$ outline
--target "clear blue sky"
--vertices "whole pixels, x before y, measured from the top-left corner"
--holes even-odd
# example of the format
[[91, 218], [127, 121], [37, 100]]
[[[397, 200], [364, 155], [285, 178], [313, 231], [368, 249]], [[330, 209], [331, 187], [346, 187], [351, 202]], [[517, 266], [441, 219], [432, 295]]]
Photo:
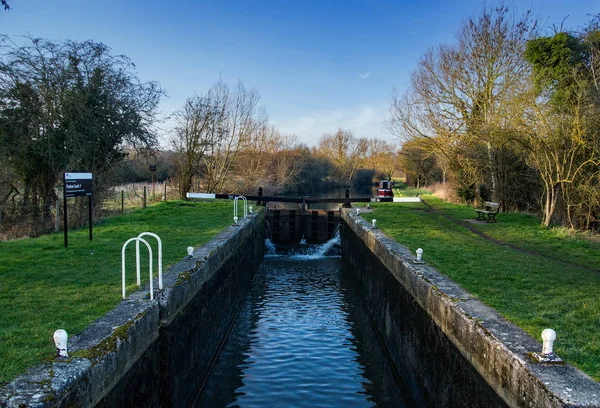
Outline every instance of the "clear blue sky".
[[[34, 0], [9, 0], [12, 10], [0, 13], [0, 33], [15, 36], [27, 34], [52, 39], [93, 40], [105, 43], [116, 53], [128, 55], [136, 65], [141, 80], [158, 80], [170, 96], [161, 103], [161, 111], [167, 115], [181, 107], [188, 96], [206, 91], [220, 76], [232, 85], [240, 78], [247, 86], [258, 89], [272, 122], [283, 131], [296, 134], [301, 141], [313, 146], [324, 132], [333, 132], [339, 127], [348, 128], [360, 137], [378, 137], [394, 141], [383, 129], [383, 121], [388, 115], [391, 88], [405, 89], [409, 76], [421, 54], [429, 47], [451, 42], [464, 19], [481, 9], [483, 2], [474, 0], [452, 1], [425, 0], [417, 1], [359, 0], [353, 1], [268, 0], [156, 1], [121, 0], [117, 1], [66, 0], [62, 1]], [[508, 2], [513, 10], [533, 9], [547, 27], [559, 23], [567, 16], [566, 28], [581, 25], [588, 20], [588, 14], [600, 13], [600, 0], [530, 0]]]

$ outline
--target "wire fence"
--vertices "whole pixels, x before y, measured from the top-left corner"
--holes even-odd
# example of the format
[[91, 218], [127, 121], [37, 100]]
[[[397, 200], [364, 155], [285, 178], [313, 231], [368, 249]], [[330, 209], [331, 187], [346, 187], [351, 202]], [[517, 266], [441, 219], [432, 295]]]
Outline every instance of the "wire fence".
[[135, 183], [125, 184], [114, 187], [103, 201], [102, 207], [106, 211], [111, 213], [120, 212], [122, 213], [128, 210], [147, 207], [145, 206], [162, 201], [166, 201], [169, 199], [175, 199], [177, 192], [177, 188], [166, 182], [144, 183]]
[[[64, 221], [63, 214], [63, 202], [62, 191], [57, 194], [60, 198], [51, 208], [45, 210], [33, 207], [25, 208], [20, 203], [10, 202], [0, 207], [0, 240], [7, 240], [30, 236], [37, 236], [52, 232], [59, 232], [63, 230]], [[115, 186], [103, 195], [101, 202], [94, 209], [94, 221], [146, 207], [159, 202], [178, 198], [178, 193], [176, 184], [165, 182], [131, 183]], [[88, 205], [84, 196], [76, 199], [69, 199], [69, 228], [81, 227], [87, 223], [87, 211], [77, 211], [77, 207], [81, 210]]]

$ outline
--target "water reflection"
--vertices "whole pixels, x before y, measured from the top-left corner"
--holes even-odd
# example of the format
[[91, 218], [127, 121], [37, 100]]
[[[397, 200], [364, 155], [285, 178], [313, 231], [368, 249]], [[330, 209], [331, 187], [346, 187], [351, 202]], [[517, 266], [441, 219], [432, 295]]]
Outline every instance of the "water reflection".
[[396, 378], [361, 303], [360, 295], [350, 273], [345, 272], [340, 256], [314, 256], [266, 257], [259, 269], [227, 341], [198, 400], [198, 406], [216, 407], [231, 406], [251, 407], [286, 406], [328, 407], [364, 406], [401, 407], [414, 405], [409, 395], [400, 391], [403, 387], [400, 379]]

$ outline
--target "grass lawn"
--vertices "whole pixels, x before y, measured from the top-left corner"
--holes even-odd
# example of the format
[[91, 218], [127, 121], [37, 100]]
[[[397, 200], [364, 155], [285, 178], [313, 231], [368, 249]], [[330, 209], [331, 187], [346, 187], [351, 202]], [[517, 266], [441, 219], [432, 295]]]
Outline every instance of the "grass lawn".
[[[498, 223], [482, 224], [473, 225], [479, 230], [492, 237], [512, 245], [532, 251], [548, 257], [572, 263], [600, 271], [600, 237], [593, 239], [586, 237], [586, 233], [573, 231], [563, 227], [547, 228], [541, 226], [538, 217], [529, 214], [517, 213], [499, 213], [497, 217]], [[430, 195], [422, 197], [432, 206], [459, 220], [476, 218], [476, 214], [472, 206], [451, 204]]]
[[[216, 201], [196, 203], [177, 201], [170, 201], [106, 220], [94, 227], [94, 240], [89, 242], [87, 228], [69, 232], [69, 247], [65, 250], [62, 233], [45, 236], [39, 238], [0, 242], [0, 363], [0, 384], [8, 382], [27, 369], [54, 355], [55, 351], [52, 339], [53, 332], [59, 328], [65, 329], [71, 336], [84, 330], [92, 322], [116, 306], [121, 299], [121, 249], [124, 241], [145, 231], [154, 232], [161, 237], [163, 245], [163, 264], [164, 268], [179, 261], [186, 256], [186, 248], [191, 245], [196, 247], [207, 242], [232, 222], [233, 203], [228, 201]], [[128, 293], [135, 289], [135, 243], [128, 245]], [[142, 266], [142, 285], [148, 284], [147, 253], [142, 252], [142, 260], [146, 260], [146, 267]], [[147, 238], [156, 253], [156, 240]]]
[[428, 194], [431, 194], [431, 192], [425, 189], [409, 188], [403, 187], [405, 188], [394, 188], [393, 190], [395, 198], [396, 197], [414, 197], [418, 195], [421, 196]]
[[[488, 241], [438, 214], [429, 211], [425, 205], [420, 203], [373, 203], [373, 214], [362, 214], [368, 221], [376, 217], [378, 227], [389, 236], [408, 247], [413, 252], [420, 246], [424, 251], [423, 259], [454, 280], [538, 340], [543, 329], [549, 327], [555, 329], [558, 337], [554, 348], [562, 358], [586, 372], [596, 380], [600, 380], [600, 281], [600, 275], [527, 254]], [[552, 246], [556, 237], [549, 239], [543, 234], [532, 234], [531, 239], [540, 252], [551, 254], [556, 251]], [[580, 251], [577, 240], [564, 236], [564, 256], [578, 256]], [[499, 214], [499, 223], [487, 226], [486, 233], [504, 224], [509, 231], [511, 216]], [[515, 232], [510, 236], [519, 234], [521, 221], [514, 223]], [[460, 219], [459, 211], [474, 210], [457, 208], [453, 215]], [[537, 229], [524, 222], [524, 228]], [[497, 238], [504, 240], [503, 235]]]

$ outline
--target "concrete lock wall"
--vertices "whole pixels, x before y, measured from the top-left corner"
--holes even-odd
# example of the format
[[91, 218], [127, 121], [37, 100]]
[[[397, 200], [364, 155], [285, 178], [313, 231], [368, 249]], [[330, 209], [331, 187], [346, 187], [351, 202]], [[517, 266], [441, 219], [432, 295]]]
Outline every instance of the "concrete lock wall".
[[163, 276], [164, 289], [153, 301], [149, 301], [147, 289], [132, 294], [112, 311], [98, 320], [82, 334], [69, 339], [69, 359], [55, 360], [34, 368], [0, 390], [0, 407], [85, 406], [162, 406], [187, 407], [193, 404], [230, 325], [260, 263], [264, 253], [264, 210], [241, 220], [239, 226], [231, 226], [207, 244], [195, 251], [194, 259], [181, 261]]
[[410, 392], [417, 406], [427, 404], [431, 406], [478, 406], [545, 407], [600, 407], [600, 384], [571, 366], [535, 364], [528, 359], [528, 352], [541, 352], [542, 345], [522, 330], [507, 321], [451, 280], [425, 264], [414, 264], [415, 257], [407, 248], [386, 236], [361, 217], [345, 209], [342, 215], [342, 255], [345, 262], [356, 275], [360, 283], [366, 305], [387, 347], [391, 358], [404, 378], [411, 378], [411, 384], [400, 384]]

